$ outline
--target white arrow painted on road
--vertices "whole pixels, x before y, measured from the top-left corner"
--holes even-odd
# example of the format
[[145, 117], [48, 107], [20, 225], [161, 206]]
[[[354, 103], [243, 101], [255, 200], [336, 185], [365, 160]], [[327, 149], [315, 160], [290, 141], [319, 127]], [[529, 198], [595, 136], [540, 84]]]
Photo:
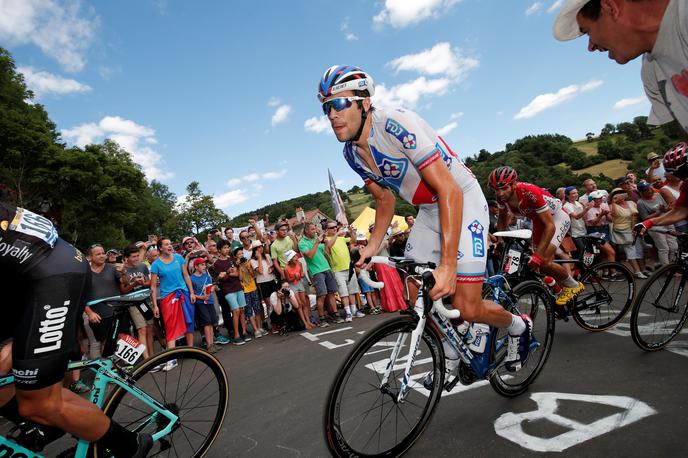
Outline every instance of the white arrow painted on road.
[[[642, 402], [629, 397], [557, 393], [547, 392], [545, 393], [534, 393], [529, 396], [537, 403], [537, 410], [523, 413], [505, 413], [497, 419], [494, 425], [495, 431], [498, 435], [532, 451], [545, 452], [560, 452], [578, 444], [623, 427], [656, 413], [654, 409]], [[607, 416], [589, 424], [581, 423], [555, 413], [557, 409], [559, 400], [566, 400], [586, 402], [614, 406], [625, 410], [622, 412]], [[549, 438], [536, 437], [524, 432], [522, 423], [545, 419], [571, 431]]]

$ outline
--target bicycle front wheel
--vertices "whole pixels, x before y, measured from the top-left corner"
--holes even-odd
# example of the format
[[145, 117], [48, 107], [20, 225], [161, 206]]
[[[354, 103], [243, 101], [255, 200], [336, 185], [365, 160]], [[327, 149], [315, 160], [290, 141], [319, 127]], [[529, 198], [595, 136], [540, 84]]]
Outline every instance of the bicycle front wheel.
[[506, 355], [508, 334], [506, 328], [494, 330], [491, 350], [493, 354], [491, 359], [500, 365], [492, 374], [490, 378], [490, 383], [494, 390], [502, 396], [513, 397], [522, 394], [537, 378], [544, 366], [550, 353], [553, 342], [555, 324], [553, 308], [553, 297], [545, 287], [538, 281], [526, 281], [514, 287], [513, 294], [517, 300], [514, 308], [509, 312], [529, 315], [533, 323], [531, 347], [531, 352], [525, 365], [518, 372], [510, 372], [500, 363]]
[[595, 265], [584, 271], [581, 280], [586, 289], [574, 300], [571, 312], [575, 322], [584, 329], [591, 331], [603, 331], [612, 328], [626, 315], [633, 301], [635, 288], [634, 278], [630, 270], [622, 264], [615, 262], [604, 262]]
[[[156, 442], [148, 456], [203, 457], [217, 436], [226, 416], [228, 401], [228, 380], [224, 369], [219, 361], [209, 353], [201, 349], [192, 347], [178, 347], [155, 355], [134, 369], [132, 376], [138, 387], [180, 418], [174, 427], [171, 434]], [[103, 412], [128, 430], [153, 434], [167, 426], [167, 420], [154, 417], [156, 411], [138, 397], [118, 386], [105, 401]], [[94, 447], [95, 456], [111, 456], [104, 450]]]
[[654, 273], [641, 290], [632, 311], [631, 318], [631, 334], [634, 342], [642, 349], [646, 351], [655, 351], [663, 348], [680, 333], [688, 316], [688, 297], [684, 292], [686, 277], [682, 268], [676, 264], [671, 264], [663, 267]]
[[[410, 317], [401, 317], [386, 322], [373, 329], [361, 342], [356, 345], [341, 367], [330, 390], [325, 415], [325, 432], [327, 445], [332, 455], [337, 457], [364, 456], [399, 456], [409, 449], [422, 433], [431, 417], [440, 398], [444, 377], [444, 355], [439, 337], [427, 327], [422, 334], [408, 381], [408, 392], [403, 402], [397, 402], [407, 360], [410, 350], [411, 334], [418, 322]], [[389, 368], [389, 376], [385, 384], [383, 379]]]

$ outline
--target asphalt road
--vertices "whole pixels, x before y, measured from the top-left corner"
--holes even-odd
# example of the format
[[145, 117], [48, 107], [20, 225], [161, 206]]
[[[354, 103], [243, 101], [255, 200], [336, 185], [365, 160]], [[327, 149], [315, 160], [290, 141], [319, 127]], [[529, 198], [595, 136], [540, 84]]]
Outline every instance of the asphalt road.
[[[688, 342], [686, 331], [666, 350], [649, 354], [636, 347], [629, 336], [628, 316], [613, 331], [595, 334], [584, 331], [573, 322], [557, 321], [552, 353], [541, 375], [526, 393], [515, 399], [500, 398], [485, 381], [444, 394], [428, 429], [406, 456], [525, 456], [558, 451], [570, 456], [677, 456], [688, 450], [683, 432], [688, 429], [688, 397], [686, 393]], [[270, 335], [239, 347], [227, 346], [217, 354], [228, 371], [230, 383], [230, 403], [228, 419], [209, 456], [302, 457], [329, 456], [323, 436], [323, 412], [328, 389], [340, 364], [363, 333], [392, 315], [371, 316], [310, 333], [295, 333], [288, 336]]]

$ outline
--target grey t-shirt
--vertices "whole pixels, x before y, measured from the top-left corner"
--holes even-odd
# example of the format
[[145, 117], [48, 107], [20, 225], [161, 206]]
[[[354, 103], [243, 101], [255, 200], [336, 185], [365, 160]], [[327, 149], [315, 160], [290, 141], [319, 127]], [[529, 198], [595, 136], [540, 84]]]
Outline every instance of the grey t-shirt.
[[[105, 264], [103, 269], [100, 273], [92, 272], [92, 280], [91, 299], [97, 299], [107, 297], [120, 295], [119, 284], [121, 275], [117, 270], [115, 264]], [[112, 316], [113, 312], [112, 308], [105, 303], [99, 303], [89, 307], [103, 318], [108, 318]]]
[[[130, 283], [134, 281], [135, 279], [140, 277], [144, 280], [148, 280], [150, 277], [150, 273], [148, 267], [144, 263], [140, 263], [134, 267], [129, 267], [125, 265], [125, 269], [130, 276]], [[143, 286], [138, 286], [134, 288], [134, 291], [144, 288]]]
[[684, 130], [688, 133], [688, 4], [683, 0], [671, 0], [668, 4], [663, 17], [654, 47], [650, 53], [646, 53], [643, 57], [641, 75], [646, 93], [652, 105], [648, 123], [654, 125], [660, 125], [677, 120]]
[[662, 197], [659, 193], [655, 193], [652, 199], [648, 200], [644, 198], [639, 199], [637, 203], [638, 210], [641, 220], [647, 220], [648, 216], [657, 211], [658, 207], [661, 205], [666, 205], [666, 203]]

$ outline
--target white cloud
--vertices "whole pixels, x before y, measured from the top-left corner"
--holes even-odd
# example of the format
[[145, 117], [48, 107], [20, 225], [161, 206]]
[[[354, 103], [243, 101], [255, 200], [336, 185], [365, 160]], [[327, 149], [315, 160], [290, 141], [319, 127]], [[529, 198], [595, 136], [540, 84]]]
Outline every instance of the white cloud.
[[[318, 117], [312, 117], [308, 119], [304, 122], [304, 127], [305, 131], [309, 132], [318, 133], [332, 133], [331, 125], [327, 117], [323, 115]], [[376, 90], [376, 94], [379, 89], [379, 86]]]
[[163, 180], [172, 178], [174, 174], [161, 168], [163, 163], [162, 156], [148, 145], [156, 144], [155, 132], [152, 128], [140, 125], [133, 121], [116, 116], [106, 116], [97, 123], [87, 123], [76, 126], [71, 129], [62, 129], [62, 136], [67, 140], [80, 147], [99, 142], [107, 138], [114, 141], [131, 154], [132, 160], [141, 166], [148, 179]]
[[613, 109], [622, 109], [631, 106], [647, 102], [647, 98], [645, 96], [641, 96], [636, 98], [625, 98], [618, 101], [614, 104]]
[[396, 106], [415, 107], [421, 97], [426, 96], [444, 95], [453, 81], [447, 78], [427, 79], [424, 75], [414, 80], [387, 88], [384, 84], [380, 84], [376, 88], [373, 100], [383, 106]]
[[385, 0], [383, 9], [377, 15], [373, 17], [373, 24], [378, 27], [388, 24], [397, 28], [402, 28], [422, 21], [431, 18], [436, 18], [461, 0]]
[[479, 63], [478, 59], [470, 57], [464, 57], [459, 49], [452, 49], [450, 43], [446, 42], [440, 42], [434, 46], [419, 53], [402, 56], [388, 63], [397, 73], [402, 70], [415, 71], [422, 74], [431, 75], [445, 75], [461, 80], [469, 71], [478, 67]]
[[542, 6], [543, 6], [542, 2], [538, 1], [533, 2], [526, 10], [524, 14], [528, 16], [533, 14], [540, 10], [541, 10]]
[[462, 112], [458, 112], [451, 114], [449, 120], [452, 121], [458, 119], [464, 115], [464, 113]]
[[291, 111], [291, 106], [287, 105], [280, 105], [276, 110], [272, 117], [271, 123], [273, 127], [281, 123], [286, 122]]
[[245, 183], [252, 183], [256, 182], [261, 179], [266, 180], [273, 180], [283, 178], [289, 172], [285, 169], [277, 171], [270, 171], [262, 173], [254, 172], [246, 175], [240, 178], [234, 178], [226, 181], [226, 185], [231, 188], [235, 188]]
[[273, 96], [268, 100], [267, 105], [270, 107], [275, 107], [279, 106], [281, 102], [279, 98]]
[[358, 37], [354, 33], [350, 31], [349, 26], [349, 19], [347, 16], [342, 22], [340, 28], [340, 29], [344, 34], [347, 41], [353, 41], [358, 40]]
[[453, 121], [437, 130], [438, 135], [442, 136], [446, 135], [457, 128], [459, 124], [455, 121]]
[[81, 11], [81, 2], [77, 1], [59, 2], [52, 0], [2, 0], [0, 4], [0, 40], [15, 44], [32, 44], [38, 46], [45, 54], [54, 59], [67, 71], [74, 72], [83, 70], [86, 62], [85, 52], [94, 38], [98, 20], [90, 7], [85, 13]]
[[235, 190], [231, 190], [220, 194], [213, 197], [213, 200], [217, 208], [224, 209], [245, 202], [249, 199], [249, 195], [245, 190], [241, 189], [237, 189]]
[[530, 103], [521, 109], [513, 118], [516, 120], [531, 118], [545, 110], [559, 105], [571, 99], [581, 92], [587, 92], [595, 89], [602, 85], [604, 81], [594, 80], [580, 86], [578, 85], [570, 85], [560, 89], [554, 93], [547, 93], [539, 95], [532, 99]]
[[37, 71], [30, 67], [18, 67], [17, 71], [23, 74], [27, 87], [33, 91], [38, 98], [51, 93], [59, 95], [73, 93], [82, 93], [91, 91], [91, 87], [85, 84], [79, 82], [73, 79], [64, 78], [45, 71]]
[[557, 0], [547, 9], [547, 13], [551, 13], [558, 9], [559, 8], [564, 4], [565, 0]]

